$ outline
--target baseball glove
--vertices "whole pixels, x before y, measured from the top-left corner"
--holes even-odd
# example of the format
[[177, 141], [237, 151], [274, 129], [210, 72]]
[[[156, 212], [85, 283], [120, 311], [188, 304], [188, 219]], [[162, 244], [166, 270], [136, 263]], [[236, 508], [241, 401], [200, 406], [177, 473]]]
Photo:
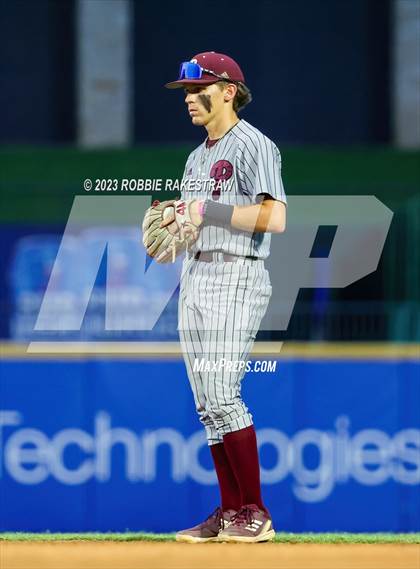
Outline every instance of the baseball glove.
[[[143, 242], [148, 254], [152, 257], [159, 263], [174, 262], [176, 257], [184, 250], [188, 250], [190, 246], [194, 244], [198, 237], [199, 233], [199, 227], [192, 222], [190, 212], [191, 205], [195, 200], [188, 201], [180, 200], [173, 200], [162, 202], [156, 200], [146, 212], [144, 218], [142, 226], [143, 232]], [[165, 222], [165, 226], [161, 227], [163, 222]]]

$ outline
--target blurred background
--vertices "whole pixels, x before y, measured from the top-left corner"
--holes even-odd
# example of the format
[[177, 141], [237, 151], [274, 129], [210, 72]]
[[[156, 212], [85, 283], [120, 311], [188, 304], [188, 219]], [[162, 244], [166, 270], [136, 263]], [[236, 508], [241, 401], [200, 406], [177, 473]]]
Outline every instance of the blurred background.
[[[41, 335], [34, 327], [74, 200], [85, 195], [84, 179], [180, 179], [188, 153], [203, 140], [205, 132], [190, 125], [182, 93], [163, 89], [164, 83], [177, 77], [179, 64], [199, 52], [213, 50], [231, 55], [240, 63], [254, 100], [240, 115], [272, 139], [281, 150], [283, 179], [287, 195], [374, 195], [395, 214], [377, 270], [344, 289], [301, 289], [287, 331], [261, 332], [255, 356], [274, 358], [278, 364], [275, 374], [253, 374], [244, 381], [245, 396], [254, 415], [260, 444], [265, 497], [277, 527], [287, 531], [412, 531], [420, 529], [420, 362], [420, 2], [416, 0], [306, 0], [218, 1], [162, 3], [137, 0], [3, 0], [0, 24], [0, 191], [1, 272], [0, 277], [0, 531], [174, 530], [197, 521], [218, 503], [217, 488], [177, 345], [176, 312], [177, 290], [167, 292], [168, 274], [154, 272], [146, 299], [140, 285], [145, 259], [138, 259], [139, 234], [131, 227], [117, 235], [112, 261], [104, 247], [84, 320], [80, 328]], [[65, 244], [64, 263], [53, 281], [55, 302], [66, 319], [72, 316], [83, 293], [80, 282], [109, 226], [86, 231], [81, 239]], [[115, 293], [122, 318], [167, 298], [167, 308], [152, 331], [105, 330], [105, 290]], [[144, 342], [134, 348], [85, 353], [76, 345], [37, 354], [26, 353], [29, 341], [46, 340], [57, 342]], [[116, 193], [92, 190], [88, 195], [103, 201]], [[281, 354], [278, 341], [286, 342]]]

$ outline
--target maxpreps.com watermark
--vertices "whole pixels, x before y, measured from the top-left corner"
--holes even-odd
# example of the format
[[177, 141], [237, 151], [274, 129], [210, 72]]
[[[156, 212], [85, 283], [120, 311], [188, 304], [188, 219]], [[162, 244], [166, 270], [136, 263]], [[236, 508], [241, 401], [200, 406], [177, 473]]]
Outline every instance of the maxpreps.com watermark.
[[219, 372], [223, 371], [230, 372], [239, 372], [245, 369], [245, 373], [276, 373], [277, 360], [257, 360], [253, 361], [249, 360], [246, 361], [242, 360], [230, 360], [225, 358], [221, 358], [217, 360], [209, 360], [205, 358], [194, 358], [193, 368], [194, 372]]
[[112, 179], [102, 178], [93, 180], [88, 178], [83, 181], [83, 187], [86, 192], [94, 191], [95, 192], [157, 192], [161, 191], [170, 192], [207, 192], [215, 190], [223, 192], [231, 191], [234, 186], [234, 179], [227, 180], [203, 179], [193, 179], [191, 178], [183, 180], [175, 179]]

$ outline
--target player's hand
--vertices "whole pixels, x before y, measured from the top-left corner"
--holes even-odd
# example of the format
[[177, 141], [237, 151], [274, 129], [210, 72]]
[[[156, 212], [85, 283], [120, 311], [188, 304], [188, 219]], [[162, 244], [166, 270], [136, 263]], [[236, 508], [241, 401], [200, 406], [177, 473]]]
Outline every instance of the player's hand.
[[191, 203], [190, 208], [190, 214], [192, 222], [198, 227], [203, 223], [203, 218], [200, 212], [201, 208], [202, 201], [195, 200]]

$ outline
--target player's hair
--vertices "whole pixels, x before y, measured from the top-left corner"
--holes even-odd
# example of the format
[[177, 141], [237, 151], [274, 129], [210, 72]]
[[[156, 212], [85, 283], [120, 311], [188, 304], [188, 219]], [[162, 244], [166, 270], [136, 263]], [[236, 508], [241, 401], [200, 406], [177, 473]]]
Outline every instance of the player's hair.
[[[245, 84], [238, 81], [234, 83], [237, 85], [237, 92], [233, 100], [233, 110], [238, 113], [248, 104], [252, 101], [252, 95], [249, 88]], [[217, 83], [222, 90], [229, 82], [227, 81], [219, 81]]]

